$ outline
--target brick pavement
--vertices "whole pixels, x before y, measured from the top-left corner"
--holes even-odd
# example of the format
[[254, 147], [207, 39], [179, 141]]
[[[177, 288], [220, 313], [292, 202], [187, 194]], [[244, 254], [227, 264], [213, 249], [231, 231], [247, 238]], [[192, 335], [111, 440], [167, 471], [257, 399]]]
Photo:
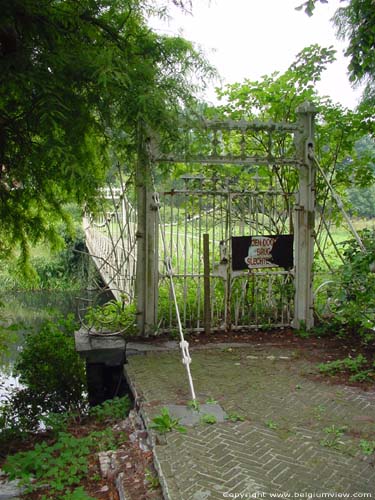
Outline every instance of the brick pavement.
[[[203, 403], [209, 398], [216, 399], [227, 413], [237, 413], [246, 419], [241, 422], [228, 422], [212, 425], [202, 424], [189, 428], [186, 434], [175, 432], [167, 434], [165, 439], [153, 442], [155, 459], [166, 498], [172, 500], [205, 500], [229, 498], [270, 498], [274, 494], [280, 493], [291, 494], [290, 498], [307, 498], [307, 493], [313, 493], [312, 498], [321, 498], [323, 493], [339, 494], [370, 495], [375, 499], [375, 456], [364, 454], [360, 446], [360, 441], [375, 442], [375, 392], [365, 392], [360, 389], [328, 384], [315, 381], [310, 375], [317, 371], [315, 364], [299, 356], [298, 352], [269, 346], [261, 347], [220, 348], [205, 350], [193, 350], [191, 367], [198, 399]], [[184, 369], [177, 352], [132, 356], [127, 367], [127, 375], [141, 402], [141, 410], [147, 424], [165, 404], [186, 404], [189, 398], [188, 386]]]

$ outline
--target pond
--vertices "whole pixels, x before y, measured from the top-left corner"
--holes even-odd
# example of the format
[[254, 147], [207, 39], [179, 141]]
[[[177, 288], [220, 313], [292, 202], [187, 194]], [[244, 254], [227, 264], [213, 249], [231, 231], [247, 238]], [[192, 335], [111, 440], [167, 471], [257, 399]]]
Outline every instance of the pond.
[[19, 385], [17, 378], [12, 376], [12, 368], [19, 352], [22, 348], [24, 336], [33, 329], [38, 328], [44, 321], [61, 315], [65, 317], [72, 313], [79, 322], [87, 305], [107, 302], [111, 297], [99, 290], [84, 290], [60, 291], [49, 291], [43, 290], [33, 291], [7, 292], [0, 295], [0, 302], [2, 303], [0, 320], [3, 325], [15, 325], [13, 330], [8, 332], [10, 341], [10, 349], [6, 356], [0, 356], [0, 401], [4, 399], [11, 388]]

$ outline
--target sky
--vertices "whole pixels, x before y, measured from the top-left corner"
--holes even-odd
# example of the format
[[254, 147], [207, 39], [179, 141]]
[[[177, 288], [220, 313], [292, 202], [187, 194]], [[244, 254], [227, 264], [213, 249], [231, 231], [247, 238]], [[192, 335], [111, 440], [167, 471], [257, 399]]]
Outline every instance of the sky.
[[[346, 42], [338, 41], [335, 35], [335, 29], [330, 20], [334, 12], [340, 5], [340, 0], [329, 0], [329, 4], [318, 4], [313, 17], [309, 17], [302, 11], [296, 11], [295, 7], [301, 4], [303, 0], [193, 0], [193, 15], [186, 15], [176, 8], [171, 9], [172, 20], [161, 25], [159, 20], [152, 25], [156, 29], [169, 34], [179, 34], [201, 46], [209, 60], [218, 70], [224, 83], [242, 82], [244, 78], [255, 80], [266, 74], [276, 71], [285, 71], [294, 60], [297, 53], [307, 46], [316, 43], [326, 47], [333, 46], [337, 51], [337, 59], [323, 75], [317, 91], [322, 95], [329, 95], [334, 101], [353, 109], [358, 102], [361, 93], [360, 89], [353, 90], [348, 80], [347, 71], [348, 60], [342, 55]], [[205, 97], [210, 101], [215, 102], [214, 86], [220, 83], [216, 82], [208, 90]]]

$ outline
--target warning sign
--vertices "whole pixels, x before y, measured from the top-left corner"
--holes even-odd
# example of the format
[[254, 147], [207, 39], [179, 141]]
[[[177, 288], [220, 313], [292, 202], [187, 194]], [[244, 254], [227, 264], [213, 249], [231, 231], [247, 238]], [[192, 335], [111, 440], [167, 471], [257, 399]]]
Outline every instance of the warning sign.
[[232, 270], [238, 270], [273, 267], [282, 267], [286, 269], [293, 267], [293, 235], [273, 235], [269, 236], [252, 236], [232, 237]]

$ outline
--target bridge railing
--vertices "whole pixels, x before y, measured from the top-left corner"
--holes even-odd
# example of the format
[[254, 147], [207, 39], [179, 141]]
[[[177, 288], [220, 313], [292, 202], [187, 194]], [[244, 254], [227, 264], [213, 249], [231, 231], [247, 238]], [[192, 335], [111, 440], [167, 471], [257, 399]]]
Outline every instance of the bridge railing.
[[[139, 334], [150, 335], [164, 325], [171, 330], [175, 324], [175, 315], [166, 313], [167, 307], [171, 311], [171, 301], [166, 286], [166, 273], [161, 263], [166, 259], [165, 249], [161, 249], [159, 230], [167, 232], [169, 257], [177, 263], [176, 276], [180, 307], [184, 311], [190, 306], [188, 300], [192, 297], [198, 311], [195, 315], [195, 326], [184, 312], [185, 324], [192, 329], [202, 329], [202, 310], [207, 310], [207, 296], [211, 299], [210, 313], [212, 322], [219, 328], [245, 327], [264, 322], [259, 312], [261, 308], [277, 324], [312, 327], [313, 322], [312, 268], [314, 251], [315, 185], [315, 166], [308, 154], [314, 144], [314, 117], [316, 110], [307, 103], [297, 110], [297, 120], [294, 124], [249, 122], [228, 120], [205, 122], [203, 127], [187, 131], [187, 151], [159, 151], [157, 142], [145, 127], [139, 129], [139, 151], [135, 173], [133, 189], [136, 208], [127, 199], [128, 190], [122, 186], [120, 190], [110, 187], [103, 194], [103, 220], [84, 220], [88, 248], [105, 282], [117, 297], [124, 295], [129, 302], [136, 300]], [[154, 171], [181, 163], [193, 165], [193, 170], [201, 166], [200, 172], [230, 170], [256, 172], [260, 169], [279, 180], [279, 184], [264, 188], [253, 179], [254, 192], [243, 186], [237, 192], [234, 185], [224, 193], [207, 192], [199, 189], [186, 194], [186, 204], [176, 220], [171, 214], [181, 203], [172, 208], [177, 194], [155, 197]], [[232, 236], [258, 236], [277, 235], [285, 229], [278, 224], [284, 216], [283, 223], [293, 229], [294, 247], [294, 269], [278, 270], [251, 270], [240, 275], [231, 268], [230, 244]], [[203, 239], [204, 234], [210, 239], [211, 258], [205, 259]], [[291, 191], [281, 181], [286, 170], [295, 183]], [[272, 316], [270, 305], [277, 301], [280, 314]], [[165, 209], [163, 227], [159, 227], [159, 209]], [[222, 201], [215, 207], [207, 201], [209, 196]], [[277, 224], [271, 224], [270, 213], [273, 209]], [[113, 210], [108, 210], [105, 200], [112, 200]], [[194, 204], [199, 207], [198, 213], [189, 211]], [[290, 194], [291, 198], [287, 208], [282, 205]], [[273, 292], [275, 282], [280, 292]], [[274, 197], [268, 196], [275, 187]]]
[[136, 261], [136, 240], [137, 220], [136, 211], [126, 197], [125, 193], [118, 188], [112, 189], [107, 188], [102, 194], [104, 199], [115, 201], [112, 211], [105, 210], [96, 218], [86, 215], [83, 221], [87, 248], [105, 284], [112, 292], [116, 299], [130, 303], [134, 301], [135, 293]]

